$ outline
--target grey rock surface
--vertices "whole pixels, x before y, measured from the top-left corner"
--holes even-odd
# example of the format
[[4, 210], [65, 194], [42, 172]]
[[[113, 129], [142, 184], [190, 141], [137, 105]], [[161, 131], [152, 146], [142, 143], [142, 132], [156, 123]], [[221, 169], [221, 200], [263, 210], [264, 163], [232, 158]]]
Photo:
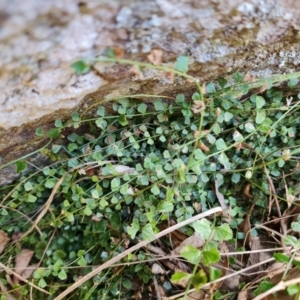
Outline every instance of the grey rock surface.
[[[294, 35], [298, 35], [300, 23], [300, 2], [281, 0], [224, 0], [220, 1], [206, 0], [197, 1], [193, 0], [176, 1], [172, 0], [100, 1], [50, 0], [1, 0], [0, 5], [1, 19], [0, 42], [0, 60], [1, 64], [0, 79], [0, 127], [7, 128], [20, 125], [62, 108], [69, 108], [75, 105], [88, 93], [96, 90], [108, 82], [93, 72], [77, 77], [68, 66], [79, 57], [93, 57], [102, 53], [105, 48], [115, 45], [120, 45], [129, 53], [148, 53], [154, 48], [160, 48], [167, 52], [190, 55], [196, 62], [214, 64], [218, 59], [234, 54], [239, 55], [239, 51], [249, 51], [249, 69], [258, 74], [271, 73], [275, 70], [292, 71], [300, 61], [300, 56], [297, 46], [271, 53], [263, 50], [265, 45], [278, 42], [286, 33], [292, 30]], [[232, 59], [227, 61], [225, 68], [229, 72], [238, 68], [238, 62]], [[257, 59], [265, 60], [265, 68], [256, 68]], [[294, 62], [286, 69], [286, 62]]]

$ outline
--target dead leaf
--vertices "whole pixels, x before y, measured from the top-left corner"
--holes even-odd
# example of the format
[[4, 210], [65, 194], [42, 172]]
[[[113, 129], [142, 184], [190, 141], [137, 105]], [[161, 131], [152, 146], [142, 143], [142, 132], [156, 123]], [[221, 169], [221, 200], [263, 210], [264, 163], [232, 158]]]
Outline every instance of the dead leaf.
[[92, 215], [91, 220], [97, 222], [99, 222], [103, 219], [95, 215]]
[[88, 139], [92, 141], [96, 140], [95, 139], [95, 136], [89, 133], [85, 133], [84, 136]]
[[244, 245], [248, 245], [246, 246], [250, 247], [249, 242], [250, 244], [250, 237], [249, 239], [251, 227], [250, 220], [250, 218], [252, 214], [253, 210], [255, 206], [255, 202], [251, 207], [248, 214], [246, 216], [242, 223], [239, 225], [239, 229], [245, 234], [245, 238]]
[[[260, 262], [260, 253], [256, 251], [262, 249], [260, 241], [260, 238], [257, 236], [250, 236], [249, 239], [250, 240], [249, 245], [251, 250], [253, 250], [253, 251], [250, 255], [248, 260], [247, 265], [248, 266], [254, 265]], [[250, 269], [251, 273], [258, 271], [259, 270], [255, 268]]]
[[194, 291], [189, 294], [188, 295], [185, 299], [188, 300], [199, 300], [210, 299], [206, 297], [208, 295], [202, 290], [198, 290], [200, 291]]
[[174, 80], [174, 75], [175, 77], [174, 72], [170, 72], [172, 71], [168, 72], [165, 72], [166, 76], [168, 77], [171, 82], [175, 81]]
[[244, 290], [242, 290], [238, 295], [238, 296], [237, 300], [243, 300], [248, 299], [248, 290], [246, 289]]
[[[26, 269], [34, 253], [35, 252], [27, 249], [22, 249], [15, 259], [15, 272], [20, 275], [22, 276], [23, 273]], [[20, 280], [15, 275], [13, 281], [15, 284], [19, 283]]]
[[219, 192], [220, 180], [219, 178], [216, 178], [215, 183], [215, 192], [220, 205], [223, 209], [222, 215], [225, 222], [230, 223], [230, 218], [228, 213], [228, 209], [226, 203], [225, 204], [225, 199], [222, 193]]
[[133, 66], [127, 71], [130, 73], [135, 75], [141, 80], [145, 79], [144, 78], [143, 74], [139, 68], [140, 67], [138, 67], [134, 65], [135, 66]]
[[255, 81], [255, 76], [252, 75], [248, 73], [244, 76], [244, 79], [243, 77], [244, 82], [251, 82]]
[[34, 271], [38, 268], [39, 264], [37, 263], [31, 265], [29, 265], [28, 268], [26, 268], [22, 274], [22, 277], [25, 279], [29, 279]]
[[203, 142], [199, 142], [197, 146], [198, 148], [206, 152], [209, 152], [210, 150], [210, 148], [206, 146]]
[[196, 248], [198, 248], [202, 247], [205, 243], [204, 239], [203, 239], [199, 233], [195, 232], [194, 231], [193, 235], [184, 240], [180, 245], [171, 251], [172, 255], [179, 255], [182, 248], [188, 245], [190, 245]]
[[269, 85], [270, 84], [266, 83], [259, 89], [258, 93], [262, 93], [266, 90], [268, 89]]
[[152, 274], [166, 274], [166, 272], [158, 263], [154, 263], [152, 266], [151, 270]]
[[206, 106], [207, 105], [203, 104], [205, 103], [199, 100], [195, 100], [197, 101], [193, 101], [193, 104], [191, 110], [192, 110], [194, 114], [198, 114], [204, 110], [205, 110]]
[[2, 253], [6, 245], [10, 240], [10, 238], [8, 236], [4, 231], [0, 230], [0, 254]]
[[216, 117], [218, 117], [220, 115], [221, 111], [222, 110], [218, 107], [217, 106], [215, 113]]
[[153, 49], [147, 57], [149, 61], [155, 65], [160, 65], [162, 61], [162, 59], [163, 51], [159, 49]]
[[117, 172], [121, 174], [132, 174], [135, 170], [135, 168], [133, 168], [123, 165], [113, 165], [113, 167], [115, 170]]
[[81, 175], [86, 175], [86, 171], [82, 168], [78, 170], [78, 174]]
[[254, 196], [250, 194], [250, 192], [251, 184], [249, 183], [248, 182], [244, 188], [243, 193], [243, 194], [250, 199], [254, 198], [252, 197]]
[[181, 279], [177, 280], [176, 281], [176, 282], [171, 281], [175, 286], [179, 286], [185, 288], [186, 288], [189, 282], [190, 274], [179, 269], [176, 270], [176, 271], [184, 274]]
[[116, 58], [119, 59], [123, 58], [124, 54], [124, 49], [122, 47], [118, 46], [113, 46], [109, 48], [113, 51]]

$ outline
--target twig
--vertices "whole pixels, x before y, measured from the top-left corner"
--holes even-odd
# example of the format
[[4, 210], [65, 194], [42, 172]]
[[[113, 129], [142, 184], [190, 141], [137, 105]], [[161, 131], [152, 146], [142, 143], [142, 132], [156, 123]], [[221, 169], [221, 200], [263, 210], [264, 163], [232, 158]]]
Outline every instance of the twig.
[[161, 300], [161, 296], [159, 290], [157, 281], [155, 276], [154, 275], [153, 282], [156, 294], [156, 298], [157, 300]]
[[292, 285], [299, 284], [300, 282], [300, 278], [296, 278], [283, 282], [285, 281], [281, 281], [276, 285], [267, 291], [259, 295], [252, 300], [260, 300], [265, 299], [265, 297], [271, 294], [274, 294], [279, 291], [284, 290], [289, 286]]
[[5, 270], [7, 274], [11, 275], [11, 274], [13, 275], [22, 281], [35, 288], [42, 292], [48, 294], [49, 296], [49, 292], [47, 292], [47, 291], [32, 283], [17, 273], [13, 271], [9, 268], [0, 262], [0, 267], [4, 269]]
[[149, 240], [140, 242], [136, 245], [130, 248], [109, 260], [92, 271], [88, 274], [81, 278], [76, 282], [55, 298], [54, 300], [61, 300], [73, 291], [90, 279], [115, 263], [125, 257], [129, 254], [147, 245], [153, 241], [162, 237], [173, 231], [174, 231], [199, 219], [201, 219], [214, 214], [219, 213], [223, 211], [221, 207], [217, 207], [197, 215], [187, 220], [181, 222], [171, 227], [166, 229], [159, 233]]
[[[282, 217], [281, 211], [280, 208], [279, 203], [276, 192], [273, 182], [269, 174], [268, 168], [264, 167], [265, 173], [271, 189], [275, 202], [278, 214], [278, 216], [280, 219], [280, 224], [283, 236], [287, 235], [286, 234], [286, 231]], [[283, 244], [283, 239], [282, 242]]]

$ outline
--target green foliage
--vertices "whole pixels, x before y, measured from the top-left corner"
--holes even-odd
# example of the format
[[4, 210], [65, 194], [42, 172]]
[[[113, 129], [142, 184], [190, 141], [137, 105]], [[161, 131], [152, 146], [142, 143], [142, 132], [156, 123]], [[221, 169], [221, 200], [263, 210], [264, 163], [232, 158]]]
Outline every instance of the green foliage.
[[[265, 208], [270, 197], [269, 183], [267, 173], [271, 176], [280, 199], [284, 199], [284, 180], [294, 188], [299, 176], [299, 146], [299, 103], [295, 101], [288, 105], [282, 92], [270, 86], [263, 95], [250, 95], [253, 87], [261, 87], [265, 82], [246, 84], [240, 72], [233, 75], [234, 86], [230, 86], [227, 79], [221, 78], [217, 81], [206, 84], [206, 95], [199, 89], [189, 98], [179, 93], [172, 105], [157, 96], [150, 105], [130, 98], [118, 99], [111, 104], [114, 114], [108, 114], [106, 107], [99, 105], [93, 118], [85, 119], [78, 113], [73, 113], [69, 121], [56, 120], [55, 127], [46, 133], [40, 128], [35, 131], [38, 137], [57, 139], [41, 154], [53, 160], [53, 164], [36, 173], [30, 172], [22, 176], [9, 194], [5, 188], [0, 194], [6, 209], [1, 209], [0, 220], [1, 230], [11, 235], [15, 232], [26, 232], [31, 226], [30, 219], [34, 220], [61, 178], [48, 212], [38, 224], [41, 236], [35, 230], [21, 241], [26, 247], [34, 251], [34, 261], [43, 259], [33, 275], [33, 282], [41, 287], [51, 289], [56, 294], [92, 270], [92, 266], [102, 264], [112, 257], [124, 252], [129, 243], [134, 244], [138, 240], [152, 240], [161, 228], [162, 222], [171, 218], [179, 222], [187, 219], [200, 212], [219, 205], [220, 198], [229, 207], [230, 225], [220, 218], [214, 220], [202, 219], [181, 230], [188, 236], [197, 231], [206, 242], [200, 250], [190, 246], [183, 247], [181, 254], [193, 268], [193, 273], [179, 271], [172, 275], [172, 283], [186, 282], [198, 289], [208, 282], [220, 278], [221, 272], [214, 264], [220, 261], [219, 241], [236, 241], [242, 235], [238, 231], [238, 226], [242, 221], [250, 201], [242, 190], [249, 183], [258, 208]], [[142, 263], [135, 265], [126, 264], [126, 271], [118, 273], [113, 268], [97, 275], [74, 292], [74, 297], [79, 299], [89, 291], [90, 299], [106, 299], [126, 298], [135, 275], [144, 283], [148, 283], [153, 275], [147, 264]], [[182, 56], [175, 61], [174, 71], [188, 73], [188, 57]], [[72, 65], [78, 75], [89, 71], [90, 66], [82, 60]], [[17, 250], [10, 245], [1, 256], [1, 261], [8, 263]], [[16, 170], [21, 173], [28, 167], [24, 158], [15, 162]], [[285, 239], [286, 244], [299, 248], [299, 242], [296, 237], [289, 235]], [[133, 257], [139, 260], [146, 260], [148, 253], [144, 250], [139, 250]], [[263, 281], [255, 292], [259, 294], [271, 287], [270, 283]], [[292, 261], [285, 255], [279, 253], [275, 255], [276, 260], [287, 263]], [[300, 232], [299, 220], [290, 226], [294, 231]], [[206, 106], [204, 110], [194, 108], [203, 102]], [[64, 142], [60, 143], [66, 128], [68, 133]], [[289, 86], [294, 86], [298, 83], [291, 77]], [[297, 189], [293, 188], [289, 193], [297, 195]], [[87, 129], [77, 130], [83, 123]]]
[[84, 74], [90, 71], [90, 67], [86, 62], [82, 60], [77, 60], [79, 61], [74, 62], [71, 66], [74, 70], [76, 73], [77, 74]]
[[188, 70], [188, 57], [184, 56], [179, 56], [176, 61], [174, 67], [174, 69], [183, 73], [186, 73]]
[[263, 280], [259, 285], [257, 289], [254, 291], [254, 295], [256, 296], [265, 292], [275, 286], [275, 284], [271, 283], [267, 280]]

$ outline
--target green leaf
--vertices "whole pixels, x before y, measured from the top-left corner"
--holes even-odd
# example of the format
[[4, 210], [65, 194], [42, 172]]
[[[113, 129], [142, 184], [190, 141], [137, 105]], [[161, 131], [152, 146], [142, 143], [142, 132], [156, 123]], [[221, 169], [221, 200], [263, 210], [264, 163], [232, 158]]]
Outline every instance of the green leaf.
[[292, 78], [289, 80], [289, 84], [288, 82], [289, 87], [293, 87], [297, 85], [298, 83], [298, 78]]
[[147, 109], [147, 105], [144, 103], [140, 103], [142, 104], [139, 104], [137, 108], [138, 112], [142, 113], [143, 115], [145, 113]]
[[118, 117], [118, 122], [123, 126], [124, 126], [128, 125], [128, 121], [127, 120], [126, 115], [123, 114]]
[[52, 153], [56, 154], [60, 151], [61, 147], [61, 145], [59, 145], [53, 144], [51, 149]]
[[291, 284], [293, 285], [289, 285], [287, 288], [287, 292], [290, 296], [293, 295], [297, 294], [300, 290], [300, 288], [298, 284]]
[[203, 239], [208, 239], [211, 233], [212, 229], [211, 230], [211, 225], [207, 219], [203, 218], [203, 219], [195, 221], [196, 222], [191, 223], [191, 225], [190, 226], [194, 228], [196, 232], [198, 232]]
[[33, 195], [28, 195], [27, 202], [31, 203], [35, 203], [37, 199], [37, 197]]
[[129, 290], [130, 289], [132, 288], [132, 283], [129, 279], [125, 279], [125, 281], [124, 279], [122, 283], [123, 287], [124, 287]]
[[80, 121], [80, 118], [78, 112], [73, 112], [71, 116], [73, 121], [78, 122]]
[[200, 95], [198, 92], [195, 92], [192, 96], [192, 100], [197, 101], [197, 100], [201, 100], [201, 96]]
[[167, 201], [162, 201], [158, 204], [157, 209], [157, 211], [160, 212], [164, 212], [164, 213], [168, 212], [172, 212], [174, 208], [174, 205], [171, 203]]
[[245, 174], [245, 178], [250, 179], [251, 179], [253, 174], [251, 170], [247, 170]]
[[225, 122], [229, 122], [233, 117], [233, 114], [229, 112], [225, 112], [224, 114], [224, 118]]
[[78, 145], [75, 143], [69, 143], [67, 147], [69, 152], [72, 152], [78, 148]]
[[263, 97], [259, 96], [256, 96], [256, 102], [255, 100], [256, 104], [256, 108], [258, 109], [262, 108], [265, 104], [266, 103]]
[[25, 190], [28, 191], [32, 190], [33, 188], [33, 186], [31, 182], [27, 181], [24, 185]]
[[73, 158], [68, 161], [68, 165], [71, 169], [72, 168], [76, 167], [79, 163], [77, 158]]
[[95, 123], [99, 129], [100, 128], [104, 130], [105, 128], [106, 130], [107, 124], [108, 124], [106, 120], [102, 118], [100, 118], [96, 120]]
[[296, 246], [297, 242], [297, 238], [295, 236], [287, 235], [285, 236], [284, 237], [284, 243], [288, 246]]
[[151, 224], [146, 224], [142, 229], [142, 234], [143, 240], [150, 240], [154, 238], [155, 237], [155, 233], [154, 232]]
[[27, 162], [24, 160], [19, 160], [16, 162], [15, 163], [17, 173], [21, 173], [22, 171], [26, 170], [27, 166]]
[[167, 185], [166, 200], [169, 202], [173, 202], [175, 193], [175, 190], [172, 188], [168, 186]]
[[58, 276], [60, 280], [64, 280], [67, 279], [67, 274], [64, 269], [61, 269], [59, 273], [58, 272]]
[[254, 127], [253, 123], [248, 122], [245, 124], [245, 128], [248, 133], [250, 133], [254, 131], [255, 131], [255, 127]]
[[223, 165], [226, 170], [230, 170], [231, 168], [231, 164], [229, 160], [229, 159], [223, 151], [219, 156], [218, 159], [219, 162]]
[[282, 253], [276, 253], [273, 255], [276, 261], [278, 262], [287, 263], [285, 264], [289, 263], [290, 259], [289, 256], [286, 255]]
[[35, 132], [36, 135], [41, 137], [44, 136], [43, 129], [40, 127], [38, 127]]
[[212, 248], [208, 250], [204, 250], [202, 253], [203, 256], [202, 259], [204, 265], [207, 266], [214, 263], [218, 262], [220, 259], [220, 254], [218, 249], [216, 248]]
[[97, 115], [98, 115], [102, 117], [106, 116], [105, 115], [105, 108], [106, 107], [100, 106], [97, 111]]
[[185, 95], [183, 94], [177, 94], [176, 97], [175, 101], [177, 104], [181, 104], [185, 102]]
[[86, 206], [84, 210], [84, 214], [87, 216], [93, 215], [92, 214], [92, 212], [89, 206]]
[[105, 208], [108, 204], [108, 203], [104, 197], [102, 197], [99, 203], [101, 207]]
[[71, 68], [73, 68], [76, 74], [84, 74], [89, 72], [90, 71], [90, 67], [86, 62], [82, 60], [79, 60], [77, 61], [72, 64], [71, 63]]
[[218, 280], [216, 279], [220, 278], [221, 274], [222, 274], [221, 270], [218, 269], [212, 266], [209, 266], [209, 271], [210, 277], [209, 275], [210, 281]]
[[241, 73], [237, 72], [233, 74], [233, 78], [236, 83], [238, 83], [242, 81], [243, 77]]
[[49, 138], [54, 139], [58, 137], [59, 137], [60, 133], [60, 130], [57, 128], [53, 128], [49, 130], [48, 133]]
[[165, 111], [167, 108], [167, 104], [165, 103], [163, 103], [162, 99], [156, 99], [154, 102], [154, 107], [156, 111]]
[[196, 273], [191, 279], [192, 283], [196, 290], [199, 290], [200, 288], [201, 287], [207, 283], [207, 277], [204, 271], [204, 270], [201, 269], [201, 270]]
[[233, 134], [233, 139], [237, 142], [244, 140], [243, 139], [243, 137], [241, 133], [237, 130], [235, 130]]
[[83, 267], [87, 265], [87, 262], [83, 256], [81, 256], [77, 262], [78, 265]]
[[60, 119], [56, 119], [58, 120], [55, 120], [55, 127], [56, 127], [60, 128], [63, 127], [62, 121]]
[[132, 240], [133, 239], [134, 239], [136, 235], [136, 234], [140, 229], [139, 220], [136, 218], [134, 218], [132, 224], [132, 225], [127, 227], [127, 232]]
[[65, 215], [68, 221], [70, 222], [74, 222], [74, 218], [75, 220], [73, 213], [66, 211], [65, 210]]
[[241, 177], [239, 173], [233, 173], [231, 179], [232, 182], [234, 183], [238, 183], [239, 182]]
[[182, 248], [180, 252], [181, 256], [191, 263], [193, 264], [197, 264], [200, 262], [201, 252], [201, 251], [190, 245], [187, 245]]
[[152, 194], [157, 195], [161, 194], [160, 193], [160, 190], [158, 186], [156, 185], [158, 184], [154, 184], [151, 188], [151, 190], [150, 190]]
[[190, 279], [192, 275], [191, 274], [179, 271], [175, 272], [171, 277], [171, 282], [174, 284], [181, 284], [182, 286], [186, 286], [186, 285]]
[[229, 224], [225, 223], [220, 226], [216, 227], [214, 231], [214, 239], [217, 241], [226, 241], [232, 239], [233, 235], [232, 229], [230, 228]]
[[42, 288], [45, 288], [47, 285], [46, 281], [42, 278], [41, 278], [38, 283], [38, 286]]
[[209, 83], [206, 85], [206, 89], [207, 93], [215, 93], [216, 92], [215, 87], [213, 83]]
[[174, 67], [175, 70], [180, 72], [185, 73], [188, 71], [188, 57], [184, 56], [179, 56], [176, 61]]
[[197, 149], [194, 151], [194, 155], [195, 159], [202, 161], [206, 159], [206, 155], [199, 149]]
[[256, 111], [256, 117], [255, 122], [258, 124], [262, 124], [266, 118], [266, 111], [264, 110], [259, 110], [261, 111]]
[[225, 142], [222, 138], [218, 138], [220, 139], [217, 139], [215, 144], [217, 148], [217, 150], [221, 151], [222, 150], [226, 149], [227, 147], [226, 143]]
[[292, 230], [297, 231], [295, 232], [300, 232], [300, 223], [296, 222], [292, 222], [291, 225]]
[[221, 77], [222, 78], [220, 78], [217, 80], [219, 84], [221, 87], [222, 88], [224, 88], [226, 86], [227, 82], [227, 80], [226, 79]]
[[116, 178], [113, 178], [111, 182], [111, 186], [112, 190], [115, 190], [119, 188], [120, 186], [121, 181], [119, 177], [114, 177]]
[[56, 179], [52, 178], [48, 178], [44, 184], [44, 186], [50, 189], [54, 187], [57, 181]]

